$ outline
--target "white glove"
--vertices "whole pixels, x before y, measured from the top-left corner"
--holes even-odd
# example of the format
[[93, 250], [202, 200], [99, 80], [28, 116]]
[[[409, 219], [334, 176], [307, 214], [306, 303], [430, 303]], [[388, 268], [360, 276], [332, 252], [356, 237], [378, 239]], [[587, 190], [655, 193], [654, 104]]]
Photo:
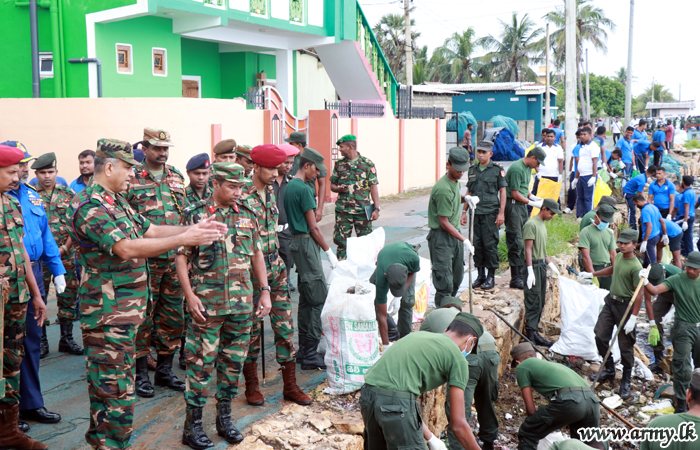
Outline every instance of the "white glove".
[[433, 435], [427, 442], [428, 448], [431, 450], [447, 450], [447, 448], [445, 444], [435, 436]]
[[668, 214], [666, 218], [668, 220], [672, 221], [672, 215], [670, 214]]
[[588, 272], [579, 272], [578, 279], [581, 284], [588, 285], [592, 284], [592, 282], [593, 274]]
[[685, 233], [686, 230], [687, 232], [688, 226], [687, 222], [684, 221], [682, 225], [682, 229]]
[[562, 176], [560, 173], [557, 178], [557, 182], [561, 182], [560, 183], [562, 182]]
[[541, 208], [543, 204], [543, 200], [530, 200], [529, 205], [530, 206], [534, 208]]
[[527, 269], [528, 273], [527, 278], [527, 283], [528, 289], [532, 289], [532, 288], [536, 283], [535, 275], [534, 274], [534, 270], [532, 266], [528, 266]]
[[534, 201], [542, 201], [543, 199], [536, 196], [532, 194], [530, 194], [528, 198], [529, 200]]
[[336, 256], [332, 251], [330, 248], [324, 253], [326, 254], [328, 258], [330, 263], [331, 269], [335, 269], [338, 265], [338, 260]]
[[626, 166], [621, 160], [619, 163], [619, 167], [620, 169], [624, 169]]
[[616, 173], [612, 172], [608, 172], [609, 177], [612, 179], [615, 179], [619, 176]]
[[668, 155], [668, 150], [664, 150], [664, 155]]
[[661, 241], [662, 242], [664, 246], [668, 246], [670, 241], [667, 235], [663, 235]]
[[637, 315], [630, 315], [624, 327], [624, 330], [626, 334], [630, 334], [635, 328], [637, 319]]
[[549, 267], [552, 271], [552, 277], [554, 278], [558, 278], [560, 274], [559, 270], [553, 262], [550, 262], [548, 265]]
[[587, 184], [588, 187], [592, 187], [596, 182], [596, 177], [592, 176], [591, 177], [588, 181]]
[[465, 239], [463, 242], [464, 246], [464, 252], [465, 258], [471, 255], [473, 249], [469, 239]]
[[578, 182], [578, 178], [574, 178], [571, 182], [571, 188], [572, 190], [576, 189], [576, 187]]
[[537, 179], [541, 179], [541, 174], [538, 172], [536, 175]]
[[645, 253], [647, 248], [647, 245], [648, 241], [643, 241], [640, 246], [640, 249], [639, 249], [641, 253]]
[[465, 195], [464, 198], [465, 202], [468, 203], [469, 207], [473, 209], [475, 209], [477, 204], [479, 203], [480, 199], [476, 196]]
[[387, 309], [387, 315], [392, 316], [399, 310], [402, 297], [394, 297], [389, 306]]
[[644, 279], [644, 285], [646, 286], [649, 282], [648, 277], [649, 273], [649, 269], [647, 268], [639, 271], [638, 275], [640, 279]]
[[55, 276], [53, 281], [56, 289], [57, 294], [60, 294], [64, 292], [66, 288], [66, 284], [65, 277], [64, 275], [58, 275], [60, 276]]

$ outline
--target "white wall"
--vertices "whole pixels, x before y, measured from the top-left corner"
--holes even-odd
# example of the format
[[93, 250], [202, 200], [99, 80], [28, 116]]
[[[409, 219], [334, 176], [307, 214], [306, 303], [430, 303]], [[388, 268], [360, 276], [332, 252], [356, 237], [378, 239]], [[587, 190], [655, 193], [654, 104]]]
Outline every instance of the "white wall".
[[322, 65], [316, 57], [299, 52], [297, 54], [297, 117], [307, 117], [309, 110], [315, 110], [324, 109], [324, 99], [334, 102], [337, 96], [334, 86]]

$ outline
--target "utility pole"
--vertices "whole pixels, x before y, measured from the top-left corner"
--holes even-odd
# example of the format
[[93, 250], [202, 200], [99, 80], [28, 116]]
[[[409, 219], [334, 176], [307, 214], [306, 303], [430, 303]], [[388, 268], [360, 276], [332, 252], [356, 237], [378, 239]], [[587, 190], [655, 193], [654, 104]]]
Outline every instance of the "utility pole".
[[632, 73], [633, 51], [633, 38], [634, 34], [633, 30], [634, 18], [634, 0], [630, 0], [630, 20], [629, 27], [628, 50], [627, 75], [625, 105], [625, 120], [624, 127], [629, 126], [631, 119], [632, 87], [633, 71]]
[[[565, 7], [565, 69], [565, 93], [566, 97], [565, 112], [565, 141], [566, 145], [565, 154], [566, 166], [567, 170], [564, 172], [568, 174], [568, 169], [572, 155], [572, 151], [576, 143], [575, 133], [577, 128], [577, 59], [576, 24], [577, 0], [566, 0]], [[567, 184], [562, 183], [562, 189]]]
[[405, 57], [406, 79], [406, 86], [412, 86], [413, 82], [412, 69], [413, 71], [412, 52], [411, 23], [410, 18], [410, 0], [404, 0], [405, 18]]
[[589, 120], [591, 119], [590, 95], [589, 76], [588, 54], [588, 50], [587, 48], [585, 52], [586, 64], [586, 115]]
[[651, 93], [651, 102], [654, 102], [654, 78], [652, 78]]
[[545, 72], [546, 76], [545, 107], [545, 120], [544, 126], [547, 127], [551, 121], [550, 112], [550, 83], [549, 60], [549, 51], [550, 47], [549, 34], [549, 22], [546, 25], [546, 53], [545, 51], [546, 59], [546, 70]]
[[[38, 38], [37, 6], [37, 0], [29, 0], [30, 33], [31, 49], [32, 81], [33, 98], [40, 98], [40, 72], [39, 61]], [[59, 62], [58, 60], [54, 60], [54, 64]], [[55, 89], [59, 89], [58, 85]]]

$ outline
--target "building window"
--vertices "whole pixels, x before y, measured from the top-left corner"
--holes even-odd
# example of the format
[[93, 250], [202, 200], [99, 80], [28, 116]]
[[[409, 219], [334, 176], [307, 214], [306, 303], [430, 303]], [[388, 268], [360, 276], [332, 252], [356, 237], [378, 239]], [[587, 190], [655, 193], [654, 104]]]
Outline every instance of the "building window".
[[116, 44], [117, 65], [117, 69], [118, 73], [129, 74], [133, 74], [132, 55], [132, 46], [129, 44]]
[[303, 4], [302, 0], [290, 0], [290, 20], [292, 23], [303, 24]]
[[266, 16], [267, 14], [266, 8], [267, 4], [267, 0], [250, 0], [250, 12], [257, 15]]
[[167, 76], [167, 65], [166, 56], [167, 52], [166, 49], [160, 48], [152, 48], [153, 64], [153, 76]]
[[52, 52], [39, 52], [40, 79], [51, 78], [54, 76], [53, 71], [53, 59]]

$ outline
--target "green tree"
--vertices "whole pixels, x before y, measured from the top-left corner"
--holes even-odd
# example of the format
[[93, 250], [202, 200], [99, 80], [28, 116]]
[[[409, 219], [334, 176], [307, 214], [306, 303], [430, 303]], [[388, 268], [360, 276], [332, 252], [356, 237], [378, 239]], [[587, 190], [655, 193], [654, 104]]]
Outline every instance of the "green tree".
[[413, 67], [413, 84], [420, 84], [426, 81], [432, 81], [430, 78], [433, 71], [430, 63], [430, 59], [428, 56], [428, 49], [426, 45], [416, 50], [415, 57], [415, 61]]
[[456, 32], [446, 39], [443, 45], [435, 50], [434, 55], [433, 63], [438, 64], [433, 67], [441, 81], [447, 83], [465, 83], [474, 81], [474, 77], [478, 68], [478, 63], [474, 62], [473, 54], [476, 48], [475, 30], [471, 27], [469, 27], [461, 33]]
[[[671, 92], [667, 88], [660, 84], [654, 84], [653, 88], [653, 100], [656, 102], [672, 102], [677, 101]], [[637, 101], [645, 103], [652, 101], [652, 87], [648, 87], [637, 97]]]
[[607, 115], [615, 117], [620, 117], [624, 115], [625, 87], [621, 82], [609, 77], [590, 74], [590, 82], [591, 110], [598, 116], [603, 116]]
[[535, 23], [526, 13], [519, 21], [517, 13], [513, 13], [511, 22], [500, 20], [502, 29], [498, 39], [490, 35], [477, 39], [477, 44], [490, 51], [479, 60], [484, 65], [481, 73], [485, 76], [489, 73], [491, 79], [502, 81], [537, 81], [537, 76], [529, 65], [539, 61], [538, 40], [539, 36], [543, 34], [543, 28], [535, 28]]
[[[405, 82], [406, 78], [405, 73], [405, 16], [402, 14], [385, 14], [372, 29], [394, 75], [399, 82]], [[415, 24], [413, 18], [411, 21], [411, 32], [412, 42], [421, 35], [415, 30]], [[415, 52], [414, 54], [414, 65], [415, 63]]]
[[615, 80], [623, 84], [624, 85], [626, 85], [627, 79], [627, 72], [625, 67], [620, 67], [620, 69], [619, 70], [615, 72]]

